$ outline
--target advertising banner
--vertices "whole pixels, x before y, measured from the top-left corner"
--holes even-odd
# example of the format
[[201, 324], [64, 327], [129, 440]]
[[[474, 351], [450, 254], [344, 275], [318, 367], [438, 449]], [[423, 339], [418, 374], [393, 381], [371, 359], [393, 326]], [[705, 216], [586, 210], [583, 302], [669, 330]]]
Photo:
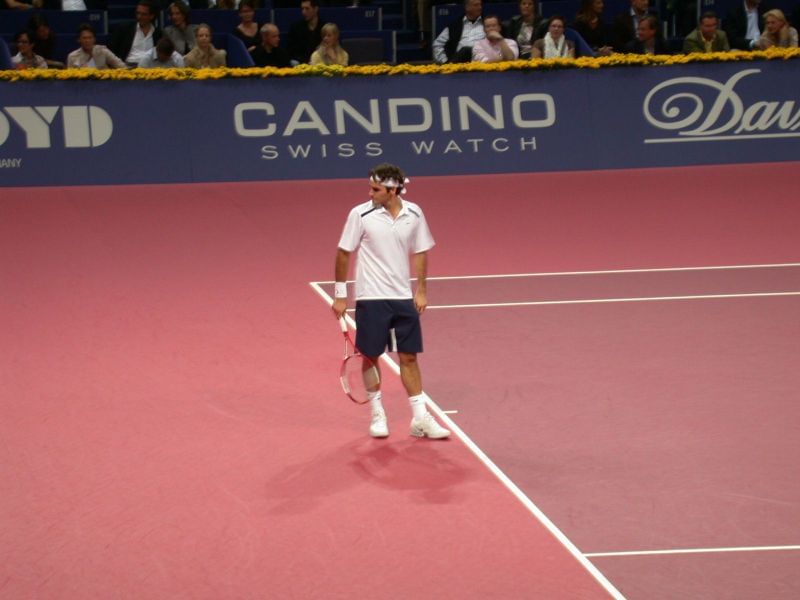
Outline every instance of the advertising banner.
[[199, 81], [49, 81], [0, 83], [0, 186], [240, 181], [360, 177], [379, 161], [395, 162], [416, 175], [443, 175], [607, 169], [796, 160], [800, 155], [800, 60], [699, 64], [677, 66], [366, 77], [301, 77]]

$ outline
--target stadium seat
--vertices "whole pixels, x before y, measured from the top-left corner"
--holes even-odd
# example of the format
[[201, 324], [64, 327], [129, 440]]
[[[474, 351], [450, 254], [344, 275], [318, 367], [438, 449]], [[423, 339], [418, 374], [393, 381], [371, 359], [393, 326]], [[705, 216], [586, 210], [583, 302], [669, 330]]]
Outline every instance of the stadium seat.
[[348, 52], [350, 65], [357, 65], [380, 64], [384, 62], [384, 43], [381, 38], [373, 37], [358, 37], [346, 39], [341, 42], [343, 48]]
[[0, 40], [0, 69], [5, 70], [12, 69], [13, 67], [11, 60], [11, 54], [8, 46], [4, 41]]

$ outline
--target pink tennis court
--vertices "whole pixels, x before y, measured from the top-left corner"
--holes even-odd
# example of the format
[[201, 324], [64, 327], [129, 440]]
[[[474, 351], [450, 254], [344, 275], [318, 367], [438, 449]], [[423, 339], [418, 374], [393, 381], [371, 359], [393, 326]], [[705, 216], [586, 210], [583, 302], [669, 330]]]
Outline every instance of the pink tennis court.
[[423, 207], [438, 245], [430, 254], [429, 310], [423, 316], [425, 350], [420, 363], [433, 410], [456, 434], [445, 442], [408, 437], [408, 410], [400, 382], [388, 369], [384, 391], [391, 437], [377, 441], [367, 435], [368, 411], [347, 401], [337, 382], [342, 336], [328, 306], [336, 243], [349, 207], [367, 198], [366, 180], [5, 189], [0, 200], [0, 374], [2, 378], [0, 598], [393, 598], [429, 595], [444, 598], [796, 598], [800, 593], [800, 391], [800, 245], [796, 163], [508, 175], [411, 178], [407, 196]]

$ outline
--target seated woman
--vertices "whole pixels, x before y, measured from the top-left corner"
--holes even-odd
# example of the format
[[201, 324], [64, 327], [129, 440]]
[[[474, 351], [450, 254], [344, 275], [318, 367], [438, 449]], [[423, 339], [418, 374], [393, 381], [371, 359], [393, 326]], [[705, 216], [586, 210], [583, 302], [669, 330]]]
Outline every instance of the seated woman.
[[260, 43], [260, 33], [259, 35], [260, 26], [255, 20], [255, 0], [241, 0], [238, 11], [240, 22], [234, 30], [233, 35], [242, 40], [249, 53]]
[[27, 31], [23, 31], [16, 34], [15, 38], [16, 46], [18, 53], [11, 58], [14, 68], [19, 70], [28, 69], [47, 69], [47, 63], [44, 58], [34, 53], [34, 43], [31, 35]]
[[197, 46], [184, 57], [185, 66], [193, 68], [217, 68], [226, 66], [226, 51], [216, 49], [212, 43], [212, 32], [210, 26], [206, 24], [201, 24], [197, 26], [196, 35]]
[[54, 60], [57, 37], [53, 30], [50, 28], [49, 23], [45, 15], [41, 13], [32, 15], [28, 22], [28, 29], [31, 33], [31, 39], [36, 49], [37, 54], [43, 57], [46, 61], [49, 68], [57, 68], [62, 69], [65, 67], [64, 63]]
[[566, 20], [561, 16], [557, 15], [550, 17], [546, 35], [541, 39], [535, 41], [532, 50], [532, 58], [574, 58], [575, 54], [575, 48], [573, 42], [565, 38], [564, 33]]
[[606, 56], [612, 54], [611, 38], [610, 31], [607, 27], [603, 19], [603, 14], [604, 4], [603, 0], [583, 0], [577, 13], [573, 27], [594, 51], [600, 56]]
[[519, 57], [525, 59], [531, 58], [532, 44], [534, 40], [537, 29], [541, 23], [541, 17], [537, 14], [536, 7], [534, 0], [520, 0], [519, 5], [519, 14], [512, 17], [504, 26], [503, 34], [517, 43], [519, 50]]
[[67, 58], [67, 68], [95, 68], [99, 69], [116, 68], [126, 68], [125, 63], [105, 46], [96, 44], [96, 38], [94, 30], [90, 24], [82, 24], [79, 28], [78, 42], [81, 47], [70, 53]]
[[312, 53], [310, 60], [310, 65], [336, 65], [347, 66], [349, 61], [348, 53], [342, 48], [339, 42], [339, 37], [340, 33], [337, 25], [333, 23], [326, 23], [321, 30], [322, 41], [316, 51]]
[[197, 26], [190, 24], [190, 10], [187, 4], [179, 0], [170, 5], [168, 10], [170, 17], [171, 25], [165, 27], [163, 32], [165, 36], [170, 38], [175, 46], [175, 50], [182, 55], [189, 53], [196, 45], [196, 34]]
[[783, 12], [778, 9], [768, 10], [763, 16], [765, 29], [755, 47], [762, 50], [772, 47], [798, 47], [798, 33], [796, 29], [790, 26]]

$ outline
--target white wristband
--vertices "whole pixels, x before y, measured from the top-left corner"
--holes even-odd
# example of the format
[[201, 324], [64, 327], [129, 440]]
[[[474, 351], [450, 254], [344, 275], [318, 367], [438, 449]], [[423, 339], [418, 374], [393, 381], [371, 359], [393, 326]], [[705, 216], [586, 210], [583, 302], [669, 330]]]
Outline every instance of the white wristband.
[[347, 286], [346, 282], [335, 282], [334, 298], [347, 298], [348, 295], [347, 290]]

